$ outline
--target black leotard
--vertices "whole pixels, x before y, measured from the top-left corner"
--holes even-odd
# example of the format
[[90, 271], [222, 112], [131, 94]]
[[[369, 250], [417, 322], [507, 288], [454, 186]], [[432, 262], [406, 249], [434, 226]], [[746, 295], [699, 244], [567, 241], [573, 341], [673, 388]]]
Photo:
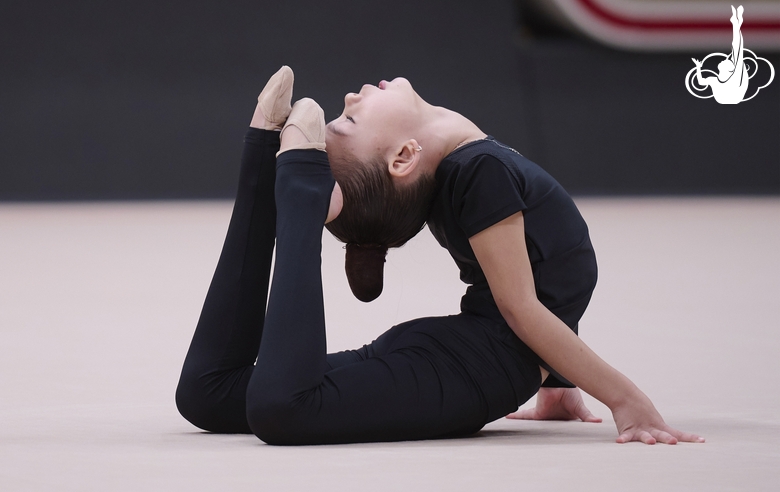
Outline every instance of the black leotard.
[[[540, 302], [577, 333], [577, 324], [590, 300], [597, 278], [596, 260], [586, 224], [572, 200], [560, 184], [540, 167], [517, 152], [490, 137], [469, 143], [449, 154], [440, 164], [435, 175], [440, 187], [428, 221], [430, 230], [441, 245], [448, 250], [460, 269], [460, 278], [469, 285], [461, 301], [461, 311], [503, 320], [469, 242], [468, 238], [516, 212], [523, 211], [527, 248], [532, 268], [537, 296]], [[544, 386], [560, 386], [553, 378]], [[553, 371], [565, 387], [571, 385]]]

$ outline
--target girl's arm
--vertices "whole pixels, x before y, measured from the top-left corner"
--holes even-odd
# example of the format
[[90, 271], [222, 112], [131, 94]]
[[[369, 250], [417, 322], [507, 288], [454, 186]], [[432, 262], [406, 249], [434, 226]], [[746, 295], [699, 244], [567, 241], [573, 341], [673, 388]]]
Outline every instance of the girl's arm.
[[597, 355], [559, 319], [537, 300], [531, 267], [525, 243], [523, 213], [519, 212], [469, 238], [470, 244], [483, 271], [500, 312], [517, 336], [544, 360], [570, 381], [608, 406], [612, 412], [619, 434], [617, 442], [621, 443], [638, 440], [651, 445], [658, 441], [674, 445], [677, 441], [702, 442], [703, 438], [671, 428], [663, 420], [647, 396], [625, 376], [605, 362]]

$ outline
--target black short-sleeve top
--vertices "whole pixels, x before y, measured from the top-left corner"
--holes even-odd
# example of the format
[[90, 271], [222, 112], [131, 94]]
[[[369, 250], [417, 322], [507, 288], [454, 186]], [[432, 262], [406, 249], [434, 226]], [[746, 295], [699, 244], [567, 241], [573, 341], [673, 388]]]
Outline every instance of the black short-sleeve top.
[[526, 245], [532, 268], [537, 296], [541, 303], [574, 330], [588, 303], [596, 283], [597, 273], [596, 259], [585, 222], [571, 198], [559, 183], [540, 167], [509, 147], [489, 136], [460, 147], [444, 158], [435, 173], [438, 189], [427, 224], [437, 241], [449, 251], [460, 270], [460, 278], [469, 285], [461, 301], [461, 310], [497, 319], [503, 319], [494, 301], [483, 272], [469, 243], [468, 238], [515, 213], [523, 211]]

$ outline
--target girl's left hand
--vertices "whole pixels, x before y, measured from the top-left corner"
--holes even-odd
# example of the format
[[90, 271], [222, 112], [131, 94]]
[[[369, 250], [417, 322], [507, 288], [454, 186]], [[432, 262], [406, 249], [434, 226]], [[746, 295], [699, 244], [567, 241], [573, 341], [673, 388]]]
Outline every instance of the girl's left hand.
[[613, 416], [619, 433], [616, 443], [625, 443], [633, 441], [640, 441], [646, 444], [654, 444], [658, 442], [669, 444], [675, 444], [679, 442], [705, 442], [704, 438], [694, 434], [677, 430], [667, 425], [646, 395], [639, 391], [637, 395], [612, 409]]
[[594, 416], [585, 406], [578, 388], [540, 388], [537, 397], [535, 408], [531, 408], [520, 410], [508, 415], [507, 418], [514, 419], [537, 420], [581, 420], [585, 422], [600, 423], [602, 419]]

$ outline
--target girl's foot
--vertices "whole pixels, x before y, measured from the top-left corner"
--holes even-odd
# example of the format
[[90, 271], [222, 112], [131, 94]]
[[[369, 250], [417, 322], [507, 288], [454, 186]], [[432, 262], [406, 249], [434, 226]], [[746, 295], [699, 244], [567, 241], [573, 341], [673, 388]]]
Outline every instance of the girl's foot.
[[281, 145], [277, 156], [283, 152], [294, 149], [314, 149], [325, 151], [325, 123], [323, 110], [313, 99], [303, 98], [295, 103], [280, 134]]
[[294, 75], [290, 67], [285, 65], [280, 68], [269, 80], [264, 88], [258, 97], [258, 102], [250, 126], [256, 128], [268, 130], [280, 130], [286, 121], [291, 111], [291, 103]]

